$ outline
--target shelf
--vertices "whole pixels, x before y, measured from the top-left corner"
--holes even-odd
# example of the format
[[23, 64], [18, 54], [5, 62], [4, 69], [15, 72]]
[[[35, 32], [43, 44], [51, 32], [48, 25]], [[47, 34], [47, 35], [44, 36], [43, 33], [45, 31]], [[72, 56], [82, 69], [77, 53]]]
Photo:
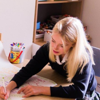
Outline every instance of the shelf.
[[34, 43], [35, 43], [41, 46], [46, 43], [48, 43], [44, 41], [44, 38], [39, 38], [37, 39], [36, 39]]
[[35, 8], [35, 12], [34, 25], [33, 40], [33, 42], [39, 45], [42, 45], [46, 43], [43, 39], [44, 38], [41, 38], [37, 39], [36, 36], [36, 29], [37, 23], [38, 21], [42, 23], [43, 22], [50, 16], [53, 15], [58, 15], [62, 14], [60, 15], [68, 14], [72, 16], [79, 17], [77, 18], [81, 19], [82, 11], [83, 4], [83, 0], [57, 0], [59, 1], [52, 0], [48, 0], [42, 1], [42, 0], [40, 1], [36, 0]]
[[50, 0], [52, 1], [49, 0], [47, 1], [38, 1], [38, 4], [53, 4], [60, 3], [64, 3], [75, 2], [79, 2], [83, 0], [68, 0], [58, 1], [54, 1]]

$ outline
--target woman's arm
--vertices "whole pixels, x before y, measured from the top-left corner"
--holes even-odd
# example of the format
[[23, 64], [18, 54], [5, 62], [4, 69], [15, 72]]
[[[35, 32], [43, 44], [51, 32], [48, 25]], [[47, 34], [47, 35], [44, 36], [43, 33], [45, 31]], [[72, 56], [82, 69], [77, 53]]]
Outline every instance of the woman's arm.
[[12, 81], [15, 81], [17, 85], [17, 87], [21, 86], [23, 83], [33, 75], [37, 73], [42, 70], [43, 67], [48, 63], [49, 59], [48, 54], [49, 56], [49, 53], [48, 48], [49, 44], [46, 44], [40, 48], [37, 52], [35, 56], [33, 56], [33, 57], [26, 66], [21, 69], [13, 78]]
[[63, 87], [62, 86], [58, 87], [47, 87], [37, 86], [33, 86], [29, 85], [24, 87], [20, 90], [19, 89], [19, 93], [23, 92], [25, 94], [24, 97], [27, 97], [33, 95], [41, 95], [39, 94], [45, 95], [49, 95], [59, 97], [74, 98], [83, 98], [85, 95], [87, 91], [90, 81], [91, 72], [92, 74], [93, 72], [92, 67], [90, 62], [89, 64], [87, 64], [84, 68], [82, 73], [80, 75], [79, 71], [78, 71], [72, 80], [73, 83], [75, 83], [69, 86]]
[[37, 86], [28, 85], [24, 87], [19, 90], [18, 93], [19, 93], [23, 92], [24, 94], [23, 98], [24, 97], [28, 97], [34, 95], [51, 95], [50, 91], [50, 87], [38, 86]]
[[89, 64], [87, 64], [84, 68], [82, 73], [78, 73], [80, 72], [78, 71], [72, 80], [73, 84], [73, 85], [68, 86], [64, 87], [60, 86], [61, 87], [50, 87], [51, 95], [52, 96], [60, 97], [73, 98], [83, 98], [85, 95], [88, 89], [88, 86], [90, 90], [94, 90], [96, 87], [96, 81], [94, 76], [94, 72], [92, 67], [92, 63], [90, 61]]
[[6, 92], [3, 90], [5, 90], [3, 86], [1, 87], [0, 88], [0, 98], [5, 99], [3, 100], [7, 100], [10, 94], [11, 90], [12, 90], [18, 85], [13, 81], [11, 81], [6, 87]]
[[17, 87], [17, 86], [16, 82], [12, 81], [6, 86], [7, 89], [11, 91], [12, 90]]

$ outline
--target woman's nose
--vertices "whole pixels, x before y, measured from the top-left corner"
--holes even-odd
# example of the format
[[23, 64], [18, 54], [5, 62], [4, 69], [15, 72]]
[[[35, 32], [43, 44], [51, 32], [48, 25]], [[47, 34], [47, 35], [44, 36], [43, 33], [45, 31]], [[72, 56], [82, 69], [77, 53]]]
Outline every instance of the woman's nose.
[[55, 45], [54, 48], [56, 51], [58, 49], [58, 45]]

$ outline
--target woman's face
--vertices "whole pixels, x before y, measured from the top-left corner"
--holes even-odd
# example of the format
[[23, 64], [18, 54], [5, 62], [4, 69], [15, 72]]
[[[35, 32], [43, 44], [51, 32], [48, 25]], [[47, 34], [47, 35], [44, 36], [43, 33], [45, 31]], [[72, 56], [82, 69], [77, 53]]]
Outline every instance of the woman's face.
[[61, 35], [57, 33], [53, 33], [51, 39], [51, 44], [54, 55], [59, 55], [64, 56], [66, 51], [67, 53], [72, 46], [72, 44], [68, 42], [65, 42], [65, 49], [64, 49], [61, 36], [59, 36]]

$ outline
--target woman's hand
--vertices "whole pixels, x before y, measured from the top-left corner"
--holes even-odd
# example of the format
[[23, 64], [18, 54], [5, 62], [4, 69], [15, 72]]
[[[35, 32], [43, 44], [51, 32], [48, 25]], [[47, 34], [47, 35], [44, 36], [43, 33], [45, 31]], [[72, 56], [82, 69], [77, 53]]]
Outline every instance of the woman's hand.
[[1, 88], [0, 86], [0, 98], [5, 99], [3, 100], [7, 100], [10, 94], [11, 90], [12, 90], [17, 86], [16, 82], [12, 81], [6, 86], [6, 93], [5, 93], [3, 85]]
[[3, 86], [1, 87], [0, 88], [0, 98], [3, 98], [1, 99], [7, 100], [10, 94], [10, 91], [7, 87], [6, 90], [6, 94]]
[[36, 86], [28, 85], [24, 87], [19, 90], [18, 93], [24, 92], [22, 93], [26, 94], [22, 97], [28, 97], [34, 95], [40, 95], [41, 94], [46, 95], [50, 95], [50, 87]]

